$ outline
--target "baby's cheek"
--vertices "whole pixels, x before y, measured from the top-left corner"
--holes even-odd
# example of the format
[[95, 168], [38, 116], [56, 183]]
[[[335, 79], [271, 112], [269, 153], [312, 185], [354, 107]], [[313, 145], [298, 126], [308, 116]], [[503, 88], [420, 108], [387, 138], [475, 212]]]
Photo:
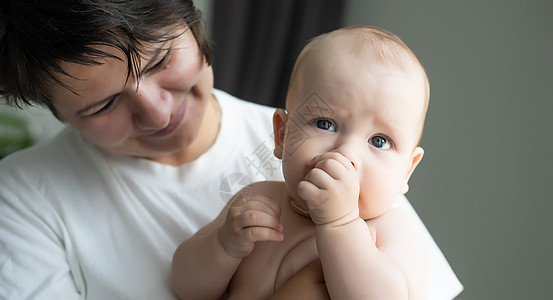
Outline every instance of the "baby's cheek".
[[361, 218], [366, 220], [374, 218], [379, 216], [385, 213], [392, 207], [394, 200], [390, 200], [394, 196], [381, 192], [385, 187], [368, 187], [370, 190], [370, 192], [367, 191], [367, 187], [365, 187], [365, 191], [360, 195], [359, 208], [359, 213]]

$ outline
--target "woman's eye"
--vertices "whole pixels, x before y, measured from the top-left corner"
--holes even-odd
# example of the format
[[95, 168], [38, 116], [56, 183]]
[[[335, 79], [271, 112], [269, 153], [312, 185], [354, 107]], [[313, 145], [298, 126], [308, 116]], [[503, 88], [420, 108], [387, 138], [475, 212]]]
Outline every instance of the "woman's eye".
[[324, 130], [331, 131], [336, 131], [336, 129], [334, 125], [331, 121], [324, 119], [318, 119], [320, 120], [316, 120], [315, 123], [316, 127]]
[[115, 103], [118, 97], [117, 96], [119, 95], [115, 95], [106, 102], [104, 106], [103, 106], [98, 110], [91, 114], [91, 116], [97, 116], [103, 113], [108, 111]]
[[154, 72], [164, 67], [164, 66], [168, 59], [170, 51], [167, 51], [165, 55], [164, 55], [162, 59], [153, 66], [146, 71], [147, 72], [149, 73]]
[[382, 136], [374, 136], [369, 139], [369, 143], [375, 147], [381, 149], [389, 149], [391, 148], [391, 144], [388, 140], [388, 139]]

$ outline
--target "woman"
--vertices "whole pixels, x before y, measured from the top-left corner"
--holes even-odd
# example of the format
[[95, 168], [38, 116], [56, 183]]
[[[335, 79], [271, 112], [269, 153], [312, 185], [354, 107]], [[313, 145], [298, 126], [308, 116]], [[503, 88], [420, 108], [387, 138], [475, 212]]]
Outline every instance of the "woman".
[[178, 245], [215, 217], [238, 188], [255, 180], [280, 179], [280, 164], [268, 158], [272, 148], [271, 123], [272, 109], [242, 101], [213, 88], [210, 49], [200, 30], [200, 16], [191, 1], [161, 0], [118, 1], [86, 0], [62, 1], [3, 1], [0, 5], [0, 90], [10, 104], [19, 105], [30, 103], [46, 106], [69, 127], [54, 138], [29, 149], [10, 155], [0, 163], [0, 298], [89, 299], [174, 299], [169, 276], [172, 254]]

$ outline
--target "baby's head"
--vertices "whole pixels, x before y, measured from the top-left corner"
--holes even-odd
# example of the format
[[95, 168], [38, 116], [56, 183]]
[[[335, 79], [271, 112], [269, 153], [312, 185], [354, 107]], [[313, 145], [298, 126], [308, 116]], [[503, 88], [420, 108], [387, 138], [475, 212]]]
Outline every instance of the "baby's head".
[[368, 219], [379, 216], [390, 208], [397, 196], [408, 191], [408, 180], [423, 155], [423, 150], [419, 146], [429, 99], [429, 83], [424, 69], [412, 51], [394, 34], [375, 27], [349, 27], [324, 34], [312, 40], [299, 55], [292, 73], [286, 103], [287, 112], [279, 109], [275, 114], [275, 155], [283, 160], [283, 171], [291, 196], [301, 201], [295, 192], [298, 183], [310, 169], [306, 165], [313, 157], [326, 152], [339, 152], [353, 163], [359, 176], [360, 184], [359, 206], [362, 218]]
[[[421, 80], [424, 87], [423, 110], [421, 114], [421, 121], [419, 138], [422, 137], [422, 132], [430, 95], [429, 82], [425, 70], [413, 52], [398, 36], [381, 28], [370, 26], [360, 26], [342, 28], [319, 36], [310, 41], [301, 52], [297, 59], [290, 78], [288, 92], [286, 100], [286, 108], [289, 112], [309, 97], [310, 92], [301, 94], [302, 82], [312, 83], [312, 77], [302, 73], [311, 67], [315, 67], [319, 70], [326, 68], [331, 69], [342, 61], [342, 59], [348, 60], [354, 57], [360, 60], [361, 64], [356, 67], [361, 68], [368, 67], [375, 64], [403, 74], [410, 77], [414, 80]], [[364, 79], [358, 78], [361, 83]]]

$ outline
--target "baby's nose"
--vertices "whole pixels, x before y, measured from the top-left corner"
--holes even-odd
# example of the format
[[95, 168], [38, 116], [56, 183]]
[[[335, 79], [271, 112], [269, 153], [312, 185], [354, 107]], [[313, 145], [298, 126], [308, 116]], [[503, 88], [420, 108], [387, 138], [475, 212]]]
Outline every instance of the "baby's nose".
[[351, 162], [352, 165], [356, 171], [359, 166], [359, 161], [357, 151], [356, 149], [357, 147], [351, 143], [347, 143], [340, 145], [341, 146], [336, 149], [336, 152], [340, 153], [342, 155]]

